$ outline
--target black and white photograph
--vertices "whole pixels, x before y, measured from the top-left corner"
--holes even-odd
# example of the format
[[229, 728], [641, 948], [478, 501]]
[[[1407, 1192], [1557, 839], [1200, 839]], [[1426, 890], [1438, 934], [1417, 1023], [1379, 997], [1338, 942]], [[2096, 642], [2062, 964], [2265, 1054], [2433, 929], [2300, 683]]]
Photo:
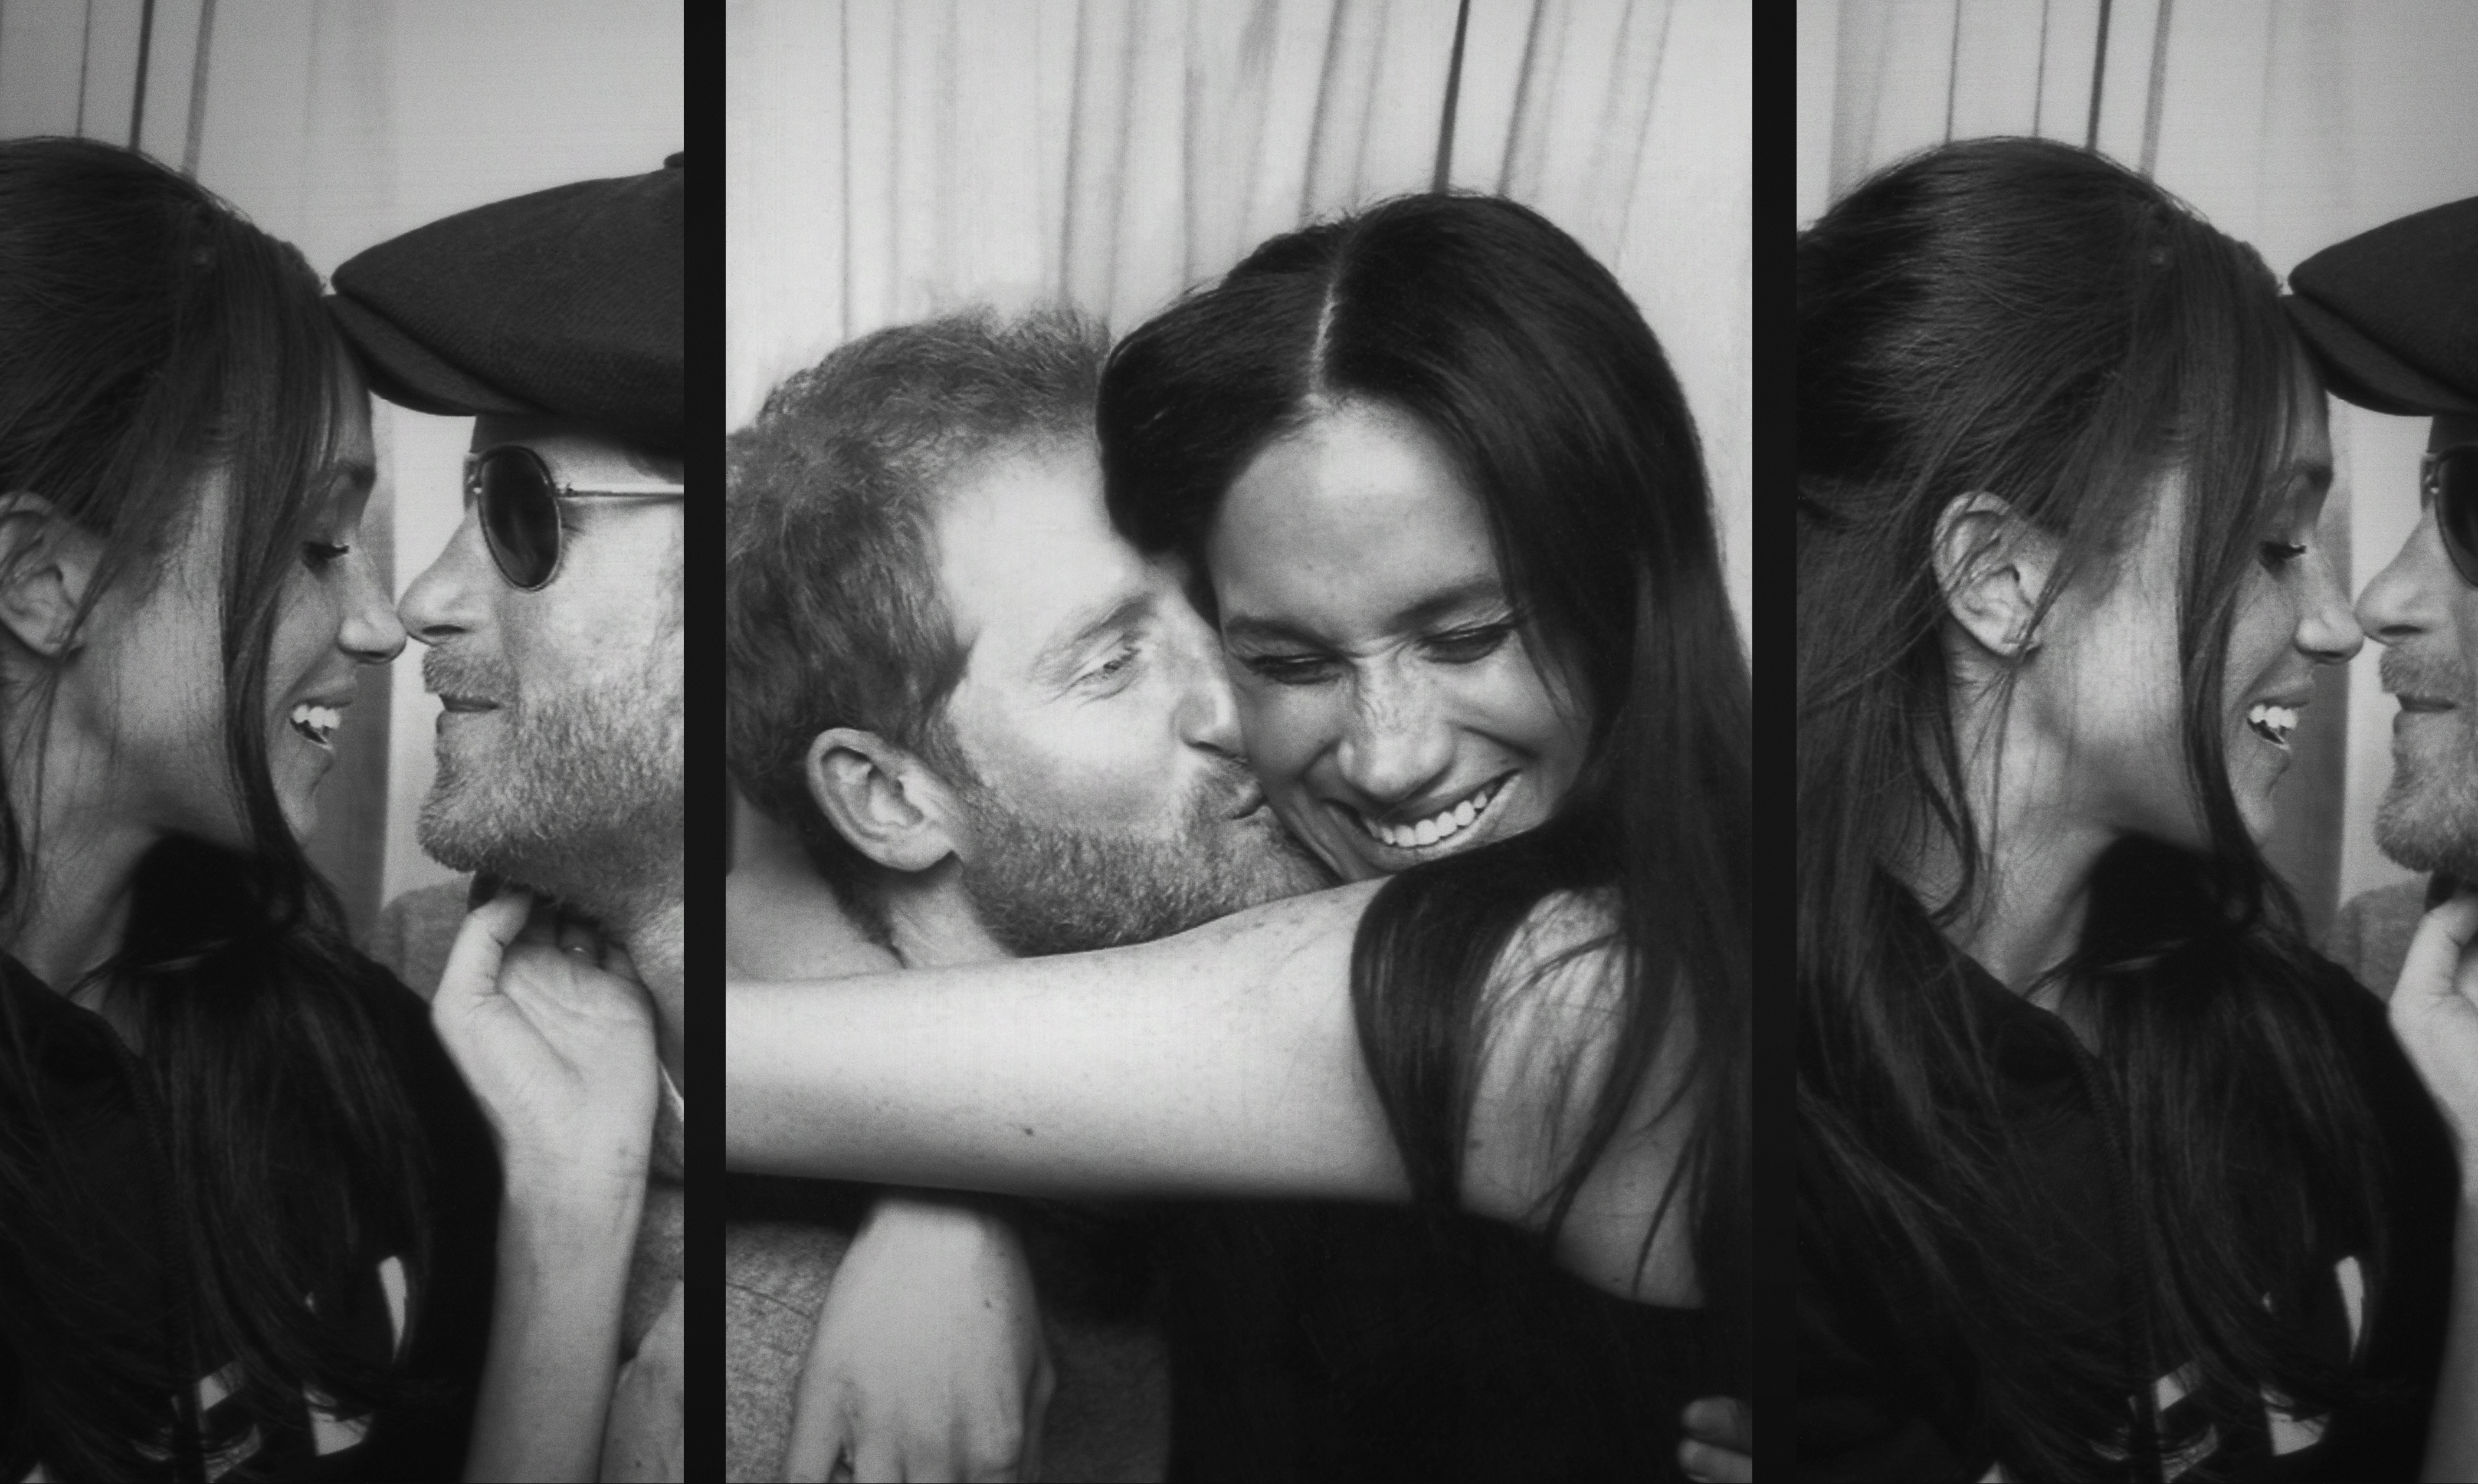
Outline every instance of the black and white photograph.
[[674, 1478], [684, 1474], [683, 1049], [684, 503], [682, 19], [678, 4], [312, 3], [308, 0], [10, 0], [0, 11], [0, 1476], [11, 1481]]
[[726, 40], [724, 755], [735, 795], [726, 909], [724, 1472], [727, 1478], [1443, 1479], [1744, 1477], [1752, 1463], [1751, 845], [1752, 14], [1716, 1], [791, 4], [733, 7]]
[[1796, 493], [1796, 1473], [1814, 1480], [2456, 1479], [2478, 1475], [2478, 11], [2448, 4], [1813, 1], [1797, 14]]

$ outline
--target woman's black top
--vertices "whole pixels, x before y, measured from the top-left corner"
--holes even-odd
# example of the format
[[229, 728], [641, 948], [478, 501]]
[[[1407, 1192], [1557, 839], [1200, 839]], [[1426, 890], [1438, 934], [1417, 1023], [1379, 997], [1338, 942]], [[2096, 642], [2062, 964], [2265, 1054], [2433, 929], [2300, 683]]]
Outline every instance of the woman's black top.
[[[2160, 1477], [2196, 1480], [2415, 1479], [2423, 1448], [2449, 1296], [2458, 1173], [2447, 1131], [2390, 1029], [2382, 1002], [2334, 968], [2318, 988], [2384, 1144], [2388, 1276], [2370, 1292], [2368, 1253], [2330, 1250], [2275, 1307], [2289, 1316], [2304, 1346], [2379, 1384], [2366, 1401], [2334, 1417], [2291, 1418], [2266, 1402], [2254, 1425], [2234, 1436], [2214, 1428], [2189, 1455], [2165, 1460]], [[1894, 1338], [1890, 1317], [1910, 1299], [1879, 1284], [1864, 1293], [1833, 1288], [1818, 1272], [1847, 1270], [1837, 1264], [1799, 1263], [1797, 1476], [1815, 1481], [1955, 1481], [1983, 1479], [1998, 1461], [1978, 1410], [1978, 1386], [1963, 1357], [1911, 1354]], [[2007, 1118], [2053, 1214], [2043, 1279], [2074, 1298], [2067, 1312], [2102, 1316], [2122, 1312], [2125, 1245], [2119, 1219], [2131, 1198], [2087, 1053], [2061, 1020], [2014, 995], [1975, 965], [1966, 966], [1972, 990], [1992, 1023], [1995, 1061], [2008, 1085]], [[2183, 1388], [2177, 1365], [2162, 1364], [2153, 1390], [2163, 1434], [2173, 1435]]]
[[[406, 1378], [425, 1384], [414, 1404], [374, 1417], [337, 1417], [316, 1406], [307, 1385], [297, 1415], [257, 1428], [230, 1452], [206, 1462], [210, 1477], [240, 1468], [250, 1477], [272, 1480], [450, 1479], [461, 1476], [476, 1387], [487, 1348], [500, 1174], [487, 1125], [430, 1026], [425, 1004], [373, 968], [367, 1005], [427, 1144], [431, 1255], [425, 1271], [411, 1271], [409, 1233], [373, 1233], [355, 1268], [316, 1295], [315, 1307], [376, 1363], [394, 1355]], [[185, 1353], [175, 1325], [174, 1284], [179, 1260], [166, 1239], [167, 1212], [158, 1175], [165, 1130], [148, 1125], [154, 1101], [132, 1087], [133, 1062], [103, 1019], [53, 992], [13, 960], [0, 958], [0, 994], [22, 1031], [64, 1168], [82, 1175], [84, 1232], [107, 1291], [90, 1296], [129, 1333], [159, 1335], [166, 1362]], [[224, 1355], [188, 1360], [204, 1422], [225, 1396]], [[36, 1456], [0, 1456], [0, 1484], [59, 1475]], [[0, 1358], [0, 1413], [14, 1421], [18, 1398], [8, 1392], [9, 1361]], [[0, 1340], [10, 1350], [8, 1301], [0, 1289]], [[178, 1461], [166, 1460], [162, 1477], [181, 1477]], [[13, 1364], [40, 1365], [41, 1356], [19, 1355]], [[29, 1430], [0, 1427], [0, 1442]]]
[[1680, 1415], [1688, 1400], [1732, 1390], [1713, 1371], [1704, 1313], [1628, 1302], [1580, 1281], [1544, 1258], [1534, 1238], [1481, 1220], [1387, 1206], [1300, 1204], [1181, 1207], [1167, 1230], [1173, 1410], [1171, 1478], [1178, 1484], [1252, 1481], [1676, 1480]]

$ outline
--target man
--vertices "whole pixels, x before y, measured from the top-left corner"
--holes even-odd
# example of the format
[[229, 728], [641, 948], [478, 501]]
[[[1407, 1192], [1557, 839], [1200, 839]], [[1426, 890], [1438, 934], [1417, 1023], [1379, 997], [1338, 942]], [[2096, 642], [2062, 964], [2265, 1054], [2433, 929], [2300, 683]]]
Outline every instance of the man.
[[[682, 946], [682, 170], [676, 155], [660, 171], [555, 188], [453, 215], [367, 250], [336, 270], [331, 307], [382, 397], [420, 412], [474, 418], [463, 523], [438, 560], [407, 588], [399, 608], [409, 634], [426, 645], [424, 685], [442, 697], [435, 781], [417, 822], [420, 843], [443, 864], [526, 889], [572, 919], [561, 942], [578, 947], [581, 918], [624, 952], [653, 999], [657, 1054], [661, 1093], [650, 1134], [651, 1165], [529, 1179], [510, 1167], [491, 1374], [524, 1378], [493, 1432], [490, 1377], [469, 1468], [482, 1477], [593, 1477], [680, 1476]], [[517, 1332], [513, 1295], [537, 1302], [549, 1327]], [[614, 1396], [613, 1362], [631, 1356]]]
[[[823, 960], [861, 969], [1088, 949], [1154, 938], [1327, 881], [1277, 822], [1240, 759], [1236, 717], [1215, 638], [1187, 603], [1179, 570], [1137, 553], [1109, 527], [1090, 427], [1104, 342], [1090, 326], [1052, 313], [1008, 324], [975, 314], [878, 332], [785, 383], [731, 448], [727, 591], [729, 759], [742, 791], [766, 817], [731, 882], [734, 967], [752, 975], [814, 974]], [[842, 1245], [811, 1224], [739, 1222], [728, 1243], [731, 1476], [769, 1476], [782, 1455], [791, 1384], [822, 1307], [830, 1317], [818, 1341], [831, 1359], [833, 1320], [866, 1298], [827, 1282]], [[1161, 1465], [1158, 1362], [1123, 1328], [1082, 1323], [1055, 1330], [1069, 1353], [1058, 1411], [1084, 1421], [1050, 1431], [1044, 1463], [1053, 1477], [1156, 1477]], [[830, 1425], [865, 1477], [898, 1457], [866, 1407]], [[870, 1239], [958, 1220], [935, 1201], [880, 1199], [869, 1220]], [[806, 893], [813, 931], [785, 933], [778, 906]], [[997, 1457], [934, 1460], [946, 1466], [1014, 1466], [1010, 1438]], [[847, 1273], [879, 1263], [855, 1244]], [[769, 846], [796, 840], [804, 862]]]
[[2389, 996], [2424, 907], [2447, 894], [2450, 881], [2478, 879], [2478, 197], [2406, 216], [2327, 248], [2297, 265], [2287, 304], [2334, 394], [2371, 411], [2430, 419], [2421, 518], [2402, 549], [2366, 588], [2357, 609], [2366, 635], [2387, 646], [2380, 671], [2385, 692], [2397, 695], [2392, 775], [2375, 823], [2377, 842], [2392, 860], [2435, 877], [2429, 886], [2407, 885], [2365, 893], [2343, 908], [2329, 947], [2364, 983]]

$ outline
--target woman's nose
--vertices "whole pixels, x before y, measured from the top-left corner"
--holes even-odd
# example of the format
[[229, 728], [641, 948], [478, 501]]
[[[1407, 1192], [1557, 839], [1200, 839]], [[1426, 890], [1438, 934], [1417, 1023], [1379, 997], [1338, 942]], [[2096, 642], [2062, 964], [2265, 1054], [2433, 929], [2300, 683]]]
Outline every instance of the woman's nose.
[[339, 644], [360, 664], [389, 664], [403, 651], [408, 638], [392, 600], [368, 562], [355, 563], [351, 597], [339, 631]]
[[2306, 611], [2301, 616], [2296, 637], [2299, 648], [2320, 663], [2346, 663], [2364, 647], [2364, 636], [2345, 590], [2328, 557], [2314, 563]]
[[1381, 664], [1359, 675], [1352, 710], [1335, 757], [1344, 780], [1373, 802], [1382, 805], [1413, 797], [1446, 772], [1453, 759], [1453, 734], [1422, 688], [1409, 682]]

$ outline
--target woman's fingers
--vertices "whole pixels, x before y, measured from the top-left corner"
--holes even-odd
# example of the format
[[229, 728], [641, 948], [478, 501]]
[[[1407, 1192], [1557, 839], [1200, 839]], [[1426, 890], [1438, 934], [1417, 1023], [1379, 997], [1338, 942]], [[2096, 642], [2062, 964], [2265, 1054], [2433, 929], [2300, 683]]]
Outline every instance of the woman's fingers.
[[2478, 1153], [2478, 891], [2465, 890], [2427, 914], [2411, 944], [2390, 1004], [2390, 1019], [2394, 1033], [2451, 1128], [2465, 1161]]
[[1682, 1415], [1681, 1423], [1687, 1434], [1679, 1450], [1680, 1465], [1692, 1478], [1712, 1481], [1746, 1481], [1752, 1479], [1752, 1413], [1745, 1403], [1731, 1397], [1709, 1397], [1691, 1402]]
[[434, 1004], [450, 1012], [497, 992], [498, 968], [510, 945], [523, 934], [536, 903], [522, 889], [509, 889], [468, 913], [449, 951]]
[[2465, 968], [2472, 939], [2478, 939], [2478, 888], [2466, 888], [2428, 913], [2421, 922], [2405, 958], [2393, 1000], [2397, 1005], [2403, 994], [2412, 997], [2408, 1009], [2414, 1014], [2457, 994], [2466, 998], [2468, 987], [2455, 984]]

